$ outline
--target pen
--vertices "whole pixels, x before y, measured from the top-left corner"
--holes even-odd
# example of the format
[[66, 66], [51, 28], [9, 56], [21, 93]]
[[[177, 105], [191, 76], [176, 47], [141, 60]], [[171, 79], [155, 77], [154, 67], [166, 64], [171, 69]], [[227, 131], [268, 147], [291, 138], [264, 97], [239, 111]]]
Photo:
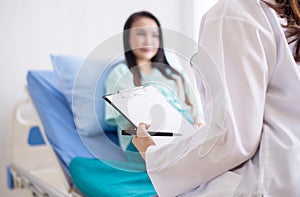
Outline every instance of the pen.
[[[180, 133], [167, 132], [163, 132], [159, 131], [159, 132], [152, 131], [148, 131], [149, 135], [152, 136], [182, 136], [182, 134]], [[122, 135], [136, 135], [137, 130], [133, 129], [130, 129], [126, 130], [122, 130]]]

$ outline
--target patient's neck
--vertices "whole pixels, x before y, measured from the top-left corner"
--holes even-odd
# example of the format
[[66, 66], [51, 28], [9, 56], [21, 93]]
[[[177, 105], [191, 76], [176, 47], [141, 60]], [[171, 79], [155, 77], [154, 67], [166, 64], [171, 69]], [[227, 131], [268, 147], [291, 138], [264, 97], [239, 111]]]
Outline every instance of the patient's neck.
[[150, 61], [139, 61], [137, 62], [138, 66], [138, 67], [141, 73], [146, 74], [152, 74], [153, 70], [153, 69], [152, 65]]

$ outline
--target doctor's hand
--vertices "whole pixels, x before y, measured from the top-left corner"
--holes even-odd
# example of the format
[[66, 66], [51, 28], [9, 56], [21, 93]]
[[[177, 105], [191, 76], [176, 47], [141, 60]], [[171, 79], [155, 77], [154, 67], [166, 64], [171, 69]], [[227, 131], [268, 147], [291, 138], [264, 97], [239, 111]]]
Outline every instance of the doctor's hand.
[[148, 147], [152, 145], [155, 145], [155, 143], [152, 138], [147, 131], [147, 129], [151, 126], [148, 124], [144, 123], [140, 123], [138, 126], [137, 131], [137, 135], [134, 136], [132, 140], [132, 142], [138, 150], [144, 160], [145, 158], [145, 153]]

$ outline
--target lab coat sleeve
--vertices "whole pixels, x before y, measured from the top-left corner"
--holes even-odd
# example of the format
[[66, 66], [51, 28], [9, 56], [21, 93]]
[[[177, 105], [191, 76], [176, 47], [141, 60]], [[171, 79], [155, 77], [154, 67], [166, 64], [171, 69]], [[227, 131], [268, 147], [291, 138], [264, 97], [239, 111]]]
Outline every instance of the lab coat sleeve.
[[219, 72], [224, 84], [225, 100], [221, 110], [219, 111], [224, 111], [224, 120], [223, 125], [219, 125], [224, 135], [218, 138], [216, 142], [209, 152], [203, 156], [199, 156], [201, 149], [208, 141], [201, 140], [205, 128], [198, 130], [195, 134], [180, 141], [163, 146], [153, 146], [149, 147], [146, 153], [146, 160], [147, 170], [153, 184], [159, 196], [176, 196], [212, 179], [221, 174], [241, 164], [253, 156], [257, 149], [259, 144], [262, 129], [265, 97], [269, 75], [268, 65], [273, 64], [272, 60], [276, 54], [275, 46], [271, 32], [265, 29], [260, 29], [260, 26], [243, 19], [224, 17], [223, 16], [202, 22], [200, 33], [199, 46], [205, 50], [210, 56]]

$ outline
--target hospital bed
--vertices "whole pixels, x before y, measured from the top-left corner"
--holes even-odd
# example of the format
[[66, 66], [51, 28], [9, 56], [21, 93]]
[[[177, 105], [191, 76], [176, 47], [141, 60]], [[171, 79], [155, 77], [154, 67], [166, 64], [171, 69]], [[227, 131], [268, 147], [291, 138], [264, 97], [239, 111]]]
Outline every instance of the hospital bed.
[[[7, 181], [9, 189], [27, 189], [31, 191], [33, 196], [49, 196], [62, 197], [71, 196], [75, 197], [80, 196], [114, 196], [111, 189], [114, 185], [113, 179], [107, 180], [103, 180], [101, 176], [101, 165], [105, 165], [98, 160], [90, 149], [83, 142], [76, 129], [73, 116], [72, 111], [65, 97], [60, 88], [58, 77], [53, 71], [29, 71], [27, 77], [27, 83], [26, 90], [28, 94], [28, 98], [20, 102], [16, 107], [14, 114], [14, 121], [12, 131], [10, 134], [9, 153], [9, 162], [7, 166]], [[104, 123], [104, 101], [99, 100], [103, 109], [103, 113], [101, 117], [103, 131], [92, 137], [95, 142], [98, 142], [97, 150], [109, 160], [126, 163], [127, 158], [123, 152], [116, 150], [118, 143], [116, 128]], [[142, 182], [131, 183], [130, 189], [122, 188], [118, 189], [124, 191], [124, 196], [152, 196], [154, 192], [143, 188]], [[99, 87], [101, 94], [105, 93], [104, 83], [107, 75], [114, 66], [118, 63], [114, 63], [109, 66], [102, 75]], [[125, 171], [121, 169], [115, 169], [120, 176], [118, 181], [122, 181], [122, 177], [130, 176], [137, 172]], [[138, 172], [141, 179], [146, 176], [146, 172]], [[26, 113], [35, 115], [27, 117]], [[109, 138], [110, 144], [104, 141]], [[106, 189], [108, 191], [98, 191]]]

